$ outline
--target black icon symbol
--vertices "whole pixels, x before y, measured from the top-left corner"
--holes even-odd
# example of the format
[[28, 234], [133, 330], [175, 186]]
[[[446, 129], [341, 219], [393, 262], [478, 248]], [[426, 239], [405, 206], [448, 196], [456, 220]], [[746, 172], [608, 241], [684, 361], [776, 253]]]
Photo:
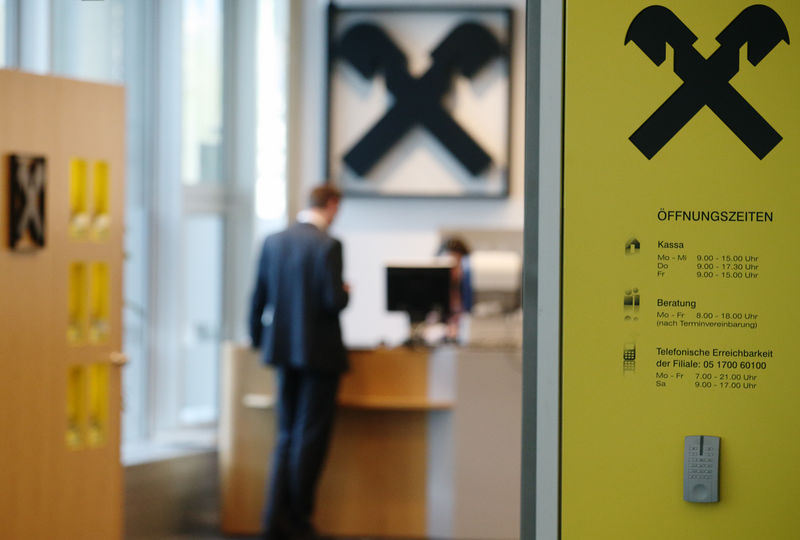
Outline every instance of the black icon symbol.
[[371, 79], [380, 68], [384, 71], [387, 89], [395, 96], [395, 103], [386, 113], [347, 153], [343, 159], [354, 172], [363, 177], [412, 127], [419, 124], [428, 129], [463, 166], [475, 177], [490, 166], [491, 158], [442, 106], [441, 99], [450, 89], [454, 72], [458, 71], [470, 79], [493, 59], [503, 54], [503, 49], [495, 36], [484, 26], [474, 23], [463, 23], [452, 30], [432, 52], [433, 63], [426, 73], [416, 79], [408, 72], [406, 56], [379, 26], [363, 23], [350, 28], [341, 39], [338, 53], [350, 63], [365, 79]]
[[625, 247], [625, 251], [626, 255], [631, 255], [638, 254], [641, 248], [640, 243], [637, 238], [632, 238], [626, 242]]
[[46, 174], [44, 157], [40, 157], [20, 155], [10, 155], [9, 233], [9, 242], [11, 249], [20, 249], [24, 247], [45, 247], [45, 184]]
[[625, 310], [630, 311], [636, 311], [638, 312], [640, 304], [640, 296], [638, 288], [633, 288], [625, 291], [624, 302], [624, 306]]
[[[638, 288], [634, 288], [625, 291], [623, 302], [623, 308], [626, 313], [625, 320], [638, 320], [638, 316], [636, 315], [639, 311], [640, 305], [640, 296]], [[630, 313], [634, 313], [633, 317]]]
[[783, 138], [730, 84], [729, 80], [739, 72], [739, 50], [747, 43], [747, 59], [755, 67], [782, 41], [789, 43], [788, 30], [779, 15], [769, 7], [762, 5], [753, 5], [742, 11], [715, 39], [720, 45], [707, 60], [693, 46], [697, 38], [675, 14], [665, 7], [654, 5], [643, 9], [630, 24], [624, 43], [632, 41], [659, 67], [666, 59], [666, 44], [674, 49], [674, 72], [685, 82], [631, 135], [630, 140], [649, 160], [703, 108], [706, 104], [759, 159], [763, 159]]
[[623, 348], [623, 372], [635, 372], [636, 348], [635, 343], [626, 343]]

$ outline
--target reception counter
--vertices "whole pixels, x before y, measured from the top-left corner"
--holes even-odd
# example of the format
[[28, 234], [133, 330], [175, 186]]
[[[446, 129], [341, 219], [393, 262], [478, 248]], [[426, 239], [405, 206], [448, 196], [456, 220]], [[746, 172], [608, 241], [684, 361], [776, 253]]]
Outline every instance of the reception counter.
[[[516, 350], [479, 350], [450, 347], [435, 349], [400, 348], [350, 351], [351, 370], [342, 378], [337, 416], [330, 453], [320, 484], [314, 520], [320, 530], [328, 534], [348, 536], [376, 536], [490, 538], [514, 538], [518, 536], [521, 411], [520, 351]], [[252, 534], [259, 530], [266, 474], [275, 431], [273, 372], [261, 366], [254, 352], [228, 344], [224, 354], [220, 448], [223, 532], [234, 534]]]

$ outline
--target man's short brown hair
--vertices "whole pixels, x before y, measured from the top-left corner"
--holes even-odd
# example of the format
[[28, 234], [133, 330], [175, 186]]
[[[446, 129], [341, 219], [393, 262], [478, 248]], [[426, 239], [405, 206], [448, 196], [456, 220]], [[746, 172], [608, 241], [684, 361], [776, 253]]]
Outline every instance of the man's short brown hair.
[[341, 191], [332, 186], [325, 185], [314, 188], [309, 195], [309, 207], [316, 208], [325, 208], [331, 200], [339, 201], [342, 197]]

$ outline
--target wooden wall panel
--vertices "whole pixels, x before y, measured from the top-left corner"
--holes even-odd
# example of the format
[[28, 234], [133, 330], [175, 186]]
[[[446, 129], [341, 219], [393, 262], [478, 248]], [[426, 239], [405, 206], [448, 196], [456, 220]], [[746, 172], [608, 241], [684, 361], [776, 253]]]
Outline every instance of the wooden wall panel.
[[[276, 381], [272, 370], [265, 367], [261, 362], [259, 353], [248, 347], [237, 346], [232, 343], [226, 343], [223, 348], [223, 354], [219, 435], [220, 511], [221, 530], [228, 534], [250, 534], [260, 531], [265, 496], [267, 472], [275, 442], [276, 414], [274, 403]], [[262, 401], [254, 406], [246, 398], [256, 396]]]
[[[109, 363], [112, 354], [121, 350], [122, 250], [124, 191], [124, 94], [122, 88], [0, 70], [0, 206], [0, 362], [0, 434], [0, 463], [0, 538], [70, 538], [112, 540], [122, 537], [122, 488], [119, 455], [120, 374], [118, 366], [109, 367], [106, 438], [101, 444], [73, 449], [67, 445], [67, 376], [69, 367]], [[44, 249], [24, 254], [10, 251], [8, 241], [9, 155], [14, 153], [44, 155], [47, 161], [46, 228]], [[71, 261], [106, 262], [111, 280], [109, 336], [107, 343], [72, 345], [67, 342], [68, 269]], [[111, 225], [105, 241], [74, 240], [69, 237], [69, 161], [75, 157], [109, 162], [111, 174]]]
[[314, 521], [323, 533], [338, 536], [371, 536], [421, 538], [427, 535], [427, 466], [428, 452], [427, 423], [428, 413], [424, 411], [392, 410], [359, 410], [340, 408], [338, 412], [330, 451], [320, 483]]
[[[430, 350], [400, 348], [350, 352], [351, 369], [343, 376], [338, 397], [339, 404], [330, 451], [320, 482], [314, 520], [321, 532], [337, 536], [425, 537], [427, 522], [428, 418], [433, 411], [452, 406], [452, 402], [429, 399]], [[223, 356], [223, 401], [220, 428], [220, 465], [222, 500], [222, 530], [228, 534], [254, 534], [259, 532], [267, 477], [275, 438], [274, 380], [271, 371], [262, 366], [256, 353], [246, 348], [228, 345]], [[248, 405], [244, 404], [246, 395], [262, 398]]]

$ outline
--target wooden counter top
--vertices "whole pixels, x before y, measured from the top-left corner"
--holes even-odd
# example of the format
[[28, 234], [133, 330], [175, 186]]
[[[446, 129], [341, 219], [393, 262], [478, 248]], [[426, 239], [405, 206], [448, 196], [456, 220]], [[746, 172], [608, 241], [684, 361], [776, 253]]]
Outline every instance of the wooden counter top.
[[[431, 348], [380, 348], [372, 350], [355, 350], [349, 352], [350, 370], [342, 377], [338, 400], [341, 406], [353, 408], [391, 410], [438, 410], [451, 408], [453, 404], [452, 393], [433, 391], [440, 385], [435, 381], [437, 370], [433, 368], [437, 360]], [[450, 386], [450, 381], [444, 381], [444, 386]]]
[[445, 410], [453, 407], [453, 401], [435, 401], [424, 398], [409, 397], [407, 398], [400, 397], [370, 396], [356, 397], [348, 396], [344, 398], [340, 397], [338, 401], [339, 406], [343, 407], [359, 409], [392, 410], [422, 411], [439, 410]]
[[[395, 348], [351, 351], [350, 356], [351, 369], [342, 377], [337, 403], [344, 408], [367, 410], [427, 411], [451, 409], [455, 402], [450, 394], [432, 391], [436, 386], [431, 379], [436, 376], [436, 370], [432, 370], [432, 350], [421, 348]], [[261, 409], [269, 409], [275, 406], [275, 395], [263, 393], [248, 393], [243, 396], [242, 403], [246, 408]], [[448, 386], [451, 381], [444, 381], [444, 386]]]

